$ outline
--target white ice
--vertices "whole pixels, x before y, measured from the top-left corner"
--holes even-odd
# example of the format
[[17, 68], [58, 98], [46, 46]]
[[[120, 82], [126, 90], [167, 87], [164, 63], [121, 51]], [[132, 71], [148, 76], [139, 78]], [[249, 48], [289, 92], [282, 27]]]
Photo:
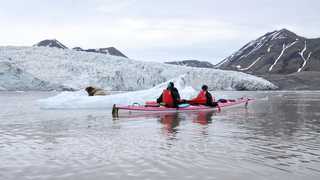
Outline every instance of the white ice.
[[[275, 89], [276, 87], [271, 83], [261, 78], [239, 72], [204, 68], [196, 68], [172, 65], [162, 63], [137, 61], [125, 58], [97, 53], [83, 52], [64, 49], [41, 47], [0, 47], [0, 62], [5, 61], [11, 63], [10, 65], [24, 72], [35, 79], [51, 84], [58, 85], [48, 89], [54, 89], [57, 87], [71, 88], [76, 90], [80, 90], [90, 85], [96, 86], [107, 90], [116, 91], [134, 91], [151, 88], [168, 80], [176, 78], [181, 75], [185, 75], [186, 80], [189, 86], [196, 88], [203, 84], [207, 84], [212, 90], [234, 90], [238, 89], [255, 90]], [[25, 82], [21, 80], [16, 84], [21, 84], [21, 89], [14, 88], [14, 90], [24, 90]], [[3, 84], [10, 84], [9, 79], [4, 79]], [[44, 91], [45, 88], [38, 87]], [[9, 85], [6, 89], [10, 90]]]
[[[83, 90], [75, 92], [63, 92], [53, 97], [50, 97], [46, 99], [39, 100], [38, 102], [41, 108], [46, 109], [102, 109], [111, 108], [115, 104], [121, 105], [126, 105], [136, 103], [143, 104], [147, 101], [154, 101], [161, 95], [163, 88], [164, 90], [169, 82], [168, 81], [150, 89], [137, 91], [127, 92], [105, 96], [88, 96], [86, 92]], [[191, 87], [186, 85], [185, 80], [183, 75], [179, 77], [171, 80], [179, 90], [181, 98], [186, 99], [190, 99], [197, 95], [197, 91]]]

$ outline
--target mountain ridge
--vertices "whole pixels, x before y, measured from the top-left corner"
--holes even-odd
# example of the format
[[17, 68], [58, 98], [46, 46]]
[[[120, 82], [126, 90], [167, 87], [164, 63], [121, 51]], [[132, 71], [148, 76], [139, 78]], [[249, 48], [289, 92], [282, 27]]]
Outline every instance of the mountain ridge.
[[258, 76], [268, 80], [279, 87], [279, 89], [286, 90], [320, 90], [320, 86], [317, 82], [320, 74], [320, 38], [306, 38], [298, 35], [286, 29], [282, 29], [278, 31], [273, 31], [265, 34], [256, 39], [251, 41], [214, 66], [219, 69], [238, 71]]
[[62, 44], [62, 43], [55, 39], [47, 39], [43, 40], [33, 45], [33, 46], [38, 47], [51, 47], [63, 49], [68, 49], [68, 47]]
[[215, 66], [209, 62], [207, 61], [191, 60], [184, 60], [180, 61], [169, 61], [164, 63], [169, 64], [184, 66], [194, 67], [205, 68], [214, 68]]
[[289, 74], [304, 71], [320, 71], [320, 38], [313, 38], [309, 39], [298, 35], [286, 29], [283, 29], [267, 33], [255, 40], [251, 41], [234, 53], [217, 64], [216, 67], [220, 69], [241, 71], [246, 73], [258, 75], [265, 74]]
[[[111, 46], [111, 47], [102, 48], [90, 49], [83, 49], [80, 47], [76, 47], [72, 48], [72, 50], [89, 52], [105, 54], [109, 54], [110, 55], [123, 57], [128, 58], [127, 56], [122, 53], [122, 52], [115, 48], [116, 47]], [[57, 40], [55, 39], [45, 39], [33, 45], [35, 47], [47, 47], [63, 49], [69, 49], [69, 48]]]
[[91, 52], [96, 53], [107, 54], [111, 55], [118, 56], [126, 58], [129, 58], [117, 49], [114, 47], [101, 48], [91, 49], [83, 49], [80, 47], [75, 47], [73, 48], [71, 49], [73, 50], [80, 51]]

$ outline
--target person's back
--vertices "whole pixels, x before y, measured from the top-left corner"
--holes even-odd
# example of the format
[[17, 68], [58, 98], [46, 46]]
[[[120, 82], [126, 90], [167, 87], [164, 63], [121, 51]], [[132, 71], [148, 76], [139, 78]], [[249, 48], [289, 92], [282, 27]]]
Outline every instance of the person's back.
[[210, 92], [206, 91], [206, 100], [207, 98], [206, 105], [209, 106], [214, 106], [214, 107], [218, 105], [216, 104], [218, 103], [214, 102], [214, 98], [212, 96]]
[[178, 103], [180, 100], [180, 95], [177, 88], [173, 87], [171, 90], [173, 96], [173, 100], [174, 98]]
[[173, 82], [170, 82], [167, 88], [168, 89], [163, 90], [163, 92], [157, 100], [157, 103], [165, 103], [165, 106], [170, 107], [178, 107], [178, 104], [180, 100], [180, 96], [178, 91], [176, 87], [175, 89]]
[[197, 104], [200, 105], [212, 106], [213, 107], [217, 106], [217, 104], [214, 100], [210, 92], [208, 92], [208, 86], [204, 85], [203, 84], [202, 89], [199, 93], [197, 97], [189, 101], [190, 104], [197, 105]]

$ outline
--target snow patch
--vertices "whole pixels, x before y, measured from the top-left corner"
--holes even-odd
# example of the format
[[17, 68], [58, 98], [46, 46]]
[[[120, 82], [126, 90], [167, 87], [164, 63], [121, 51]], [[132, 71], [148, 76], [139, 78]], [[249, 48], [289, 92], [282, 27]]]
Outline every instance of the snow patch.
[[267, 52], [270, 53], [271, 51], [272, 46], [273, 45], [269, 46]]
[[287, 37], [281, 33], [283, 33], [283, 32], [281, 29], [280, 31], [276, 31], [270, 35], [272, 36], [271, 40], [280, 39], [284, 39]]
[[105, 48], [106, 49], [100, 49], [96, 50], [99, 51], [99, 50], [104, 53], [106, 54], [110, 54], [109, 50]]
[[292, 42], [292, 43], [288, 45], [287, 46], [284, 42], [282, 50], [279, 56], [278, 57], [271, 66], [270, 65], [269, 71], [272, 71], [273, 68], [277, 63], [284, 53], [286, 49], [290, 48], [292, 46], [298, 42], [296, 41]]
[[[248, 43], [246, 45], [236, 52], [235, 52], [230, 56], [226, 58], [221, 62], [218, 64], [217, 65], [218, 68], [222, 66], [224, 64], [231, 61], [234, 56], [240, 56], [239, 60], [240, 59], [245, 58], [252, 54], [258, 50], [263, 47], [272, 40], [277, 39], [281, 39], [286, 38], [282, 33], [281, 29], [280, 31], [276, 31], [272, 33], [269, 33], [263, 36], [262, 36], [255, 40], [251, 41]], [[267, 52], [271, 52], [271, 47], [273, 46], [269, 46], [267, 50]], [[247, 53], [244, 52], [249, 49], [250, 48], [252, 49]]]
[[245, 68], [239, 68], [240, 71], [244, 71], [248, 70], [253, 66], [260, 60], [262, 59], [262, 56], [261, 56], [257, 58], [252, 64]]
[[60, 47], [65, 48], [65, 46], [63, 44], [56, 40], [54, 40]]
[[[243, 55], [238, 59], [241, 59], [247, 57], [251, 54], [260, 49], [265, 43], [265, 42], [258, 41], [260, 42], [255, 42], [257, 43], [253, 49], [248, 53], [244, 55]], [[263, 37], [262, 40], [264, 39]]]
[[302, 58], [304, 62], [303, 63], [301, 67], [297, 70], [297, 72], [301, 72], [301, 71], [305, 66], [308, 60], [309, 60], [312, 53], [313, 52], [309, 52], [307, 58], [304, 57], [304, 54], [307, 48], [307, 43], [305, 39], [305, 44], [304, 49], [300, 52], [299, 53], [299, 54]]

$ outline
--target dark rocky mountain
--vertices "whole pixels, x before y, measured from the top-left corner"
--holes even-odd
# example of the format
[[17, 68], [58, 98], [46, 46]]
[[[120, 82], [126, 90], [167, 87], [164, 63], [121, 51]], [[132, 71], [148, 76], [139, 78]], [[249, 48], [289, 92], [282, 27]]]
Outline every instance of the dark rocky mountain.
[[80, 47], [75, 47], [73, 48], [72, 49], [72, 50], [81, 51], [86, 51]]
[[80, 47], [74, 47], [73, 50], [81, 51], [90, 52], [98, 53], [107, 54], [115, 56], [118, 56], [127, 58], [127, 56], [126, 56], [117, 49], [114, 47], [103, 48], [93, 49], [83, 49]]
[[[83, 49], [80, 47], [74, 47], [73, 50], [89, 52], [99, 53], [112, 55], [114, 56], [118, 56], [127, 58], [127, 56], [126, 56], [117, 49], [114, 47], [103, 48], [93, 49]], [[41, 41], [33, 46], [44, 47], [53, 47], [63, 49], [68, 49], [68, 47], [62, 44], [62, 43], [55, 39], [48, 39]]]
[[282, 30], [271, 32], [264, 35], [255, 40], [251, 41], [239, 50], [216, 65], [217, 68], [229, 70], [235, 70], [257, 75], [274, 74], [288, 74], [305, 71], [320, 71], [320, 38], [314, 39], [309, 39], [299, 36], [292, 32], [286, 29], [282, 29]]
[[320, 38], [310, 39], [296, 35], [296, 34], [286, 29], [282, 29], [282, 30], [270, 32], [250, 42], [234, 53], [216, 65], [216, 68], [227, 70], [234, 70], [256, 75], [264, 78], [277, 85], [280, 89], [291, 90], [320, 90], [320, 85], [319, 81], [320, 73]]
[[209, 62], [205, 61], [191, 60], [184, 60], [180, 61], [176, 61], [168, 62], [164, 62], [167, 64], [179, 65], [184, 66], [196, 67], [203, 68], [214, 68], [214, 65]]
[[58, 41], [59, 40], [53, 39], [47, 39], [42, 41], [41, 41], [34, 45], [34, 46], [43, 47], [52, 47], [64, 49], [68, 49], [68, 47], [67, 47]]

